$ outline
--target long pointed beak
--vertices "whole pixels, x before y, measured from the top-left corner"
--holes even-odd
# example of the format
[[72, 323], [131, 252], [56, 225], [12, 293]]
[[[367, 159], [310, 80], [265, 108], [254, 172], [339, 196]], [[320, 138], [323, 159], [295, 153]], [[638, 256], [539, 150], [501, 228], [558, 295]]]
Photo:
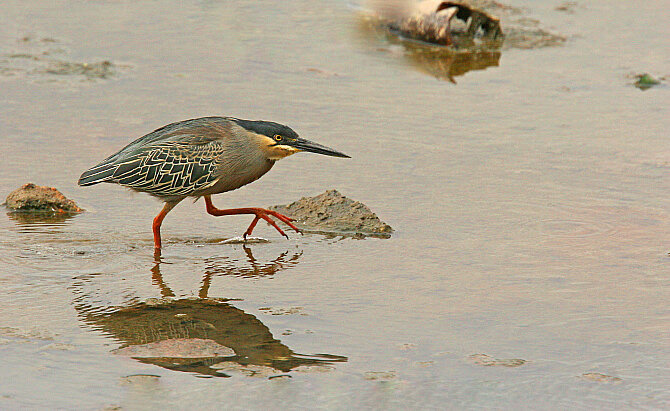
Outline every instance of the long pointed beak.
[[325, 155], [346, 158], [350, 158], [350, 156], [338, 151], [323, 145], [302, 138], [298, 138], [295, 142], [291, 142], [291, 145], [299, 150], [312, 152]]

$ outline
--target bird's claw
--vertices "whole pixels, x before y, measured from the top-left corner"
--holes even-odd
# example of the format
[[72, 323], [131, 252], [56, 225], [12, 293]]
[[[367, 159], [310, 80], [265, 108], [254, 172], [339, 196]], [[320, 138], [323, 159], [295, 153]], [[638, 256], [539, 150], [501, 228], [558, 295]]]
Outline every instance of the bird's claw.
[[272, 226], [283, 236], [288, 239], [289, 239], [288, 235], [284, 232], [270, 216], [274, 217], [286, 224], [291, 228], [297, 232], [302, 234], [301, 230], [292, 223], [293, 219], [277, 212], [270, 210], [265, 210], [257, 211], [254, 219], [242, 237], [246, 240], [247, 236], [251, 234], [257, 223], [261, 219], [265, 220], [268, 224]]

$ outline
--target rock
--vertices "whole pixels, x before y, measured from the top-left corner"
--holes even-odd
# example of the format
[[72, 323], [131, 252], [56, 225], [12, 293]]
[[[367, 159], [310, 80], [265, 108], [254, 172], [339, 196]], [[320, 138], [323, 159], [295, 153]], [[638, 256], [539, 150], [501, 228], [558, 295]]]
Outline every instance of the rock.
[[607, 375], [599, 373], [585, 373], [581, 375], [581, 378], [586, 380], [605, 383], [619, 383], [623, 380], [621, 378]]
[[378, 381], [389, 381], [395, 379], [397, 376], [395, 371], [380, 372], [370, 371], [369, 372], [365, 372], [363, 376], [365, 380]]
[[366, 236], [389, 237], [394, 231], [392, 227], [382, 221], [365, 205], [344, 196], [336, 190], [328, 190], [322, 194], [312, 197], [306, 197], [287, 205], [276, 205], [268, 208], [295, 219], [298, 226], [302, 226], [305, 231], [340, 235], [353, 234], [359, 236]]
[[38, 186], [32, 183], [27, 183], [7, 196], [5, 205], [12, 210], [17, 211], [27, 211], [57, 213], [76, 213], [84, 211], [77, 206], [75, 202], [67, 198], [59, 191], [54, 187]]
[[478, 365], [487, 366], [517, 367], [523, 365], [528, 361], [521, 359], [496, 359], [485, 354], [473, 354], [468, 357], [472, 362]]

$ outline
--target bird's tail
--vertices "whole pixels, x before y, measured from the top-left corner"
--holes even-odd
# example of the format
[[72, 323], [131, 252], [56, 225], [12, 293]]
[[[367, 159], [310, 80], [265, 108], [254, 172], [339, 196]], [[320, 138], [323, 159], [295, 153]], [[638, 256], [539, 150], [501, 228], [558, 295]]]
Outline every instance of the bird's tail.
[[103, 182], [109, 181], [113, 176], [115, 169], [118, 167], [114, 164], [104, 162], [99, 164], [84, 172], [80, 177], [78, 181], [78, 186], [88, 186]]

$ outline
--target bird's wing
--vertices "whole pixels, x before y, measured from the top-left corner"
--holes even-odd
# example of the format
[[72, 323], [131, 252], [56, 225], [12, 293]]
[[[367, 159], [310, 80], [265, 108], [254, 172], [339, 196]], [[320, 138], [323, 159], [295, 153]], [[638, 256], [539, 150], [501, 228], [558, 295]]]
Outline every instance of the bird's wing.
[[204, 144], [193, 144], [178, 142], [167, 142], [159, 144], [118, 164], [112, 175], [112, 181], [137, 190], [145, 191], [158, 196], [186, 196], [215, 184], [219, 176], [217, 172], [220, 156], [223, 151], [223, 145], [218, 141], [211, 141]]
[[[156, 182], [160, 189], [175, 190], [179, 187], [163, 187], [169, 181], [167, 175], [175, 175], [174, 180], [170, 180], [170, 185], [179, 183], [184, 184], [203, 182], [203, 187], [207, 187], [206, 175], [215, 178], [211, 173], [216, 155], [222, 153], [221, 139], [229, 131], [230, 123], [226, 118], [211, 117], [183, 121], [162, 127], [134, 141], [82, 174], [79, 180], [79, 185], [86, 186], [104, 182], [113, 182], [148, 191], [151, 186], [148, 180], [142, 180], [142, 175], [155, 179], [158, 174], [164, 179], [166, 183]], [[190, 185], [184, 185], [182, 192]], [[133, 173], [133, 167], [139, 167]]]

